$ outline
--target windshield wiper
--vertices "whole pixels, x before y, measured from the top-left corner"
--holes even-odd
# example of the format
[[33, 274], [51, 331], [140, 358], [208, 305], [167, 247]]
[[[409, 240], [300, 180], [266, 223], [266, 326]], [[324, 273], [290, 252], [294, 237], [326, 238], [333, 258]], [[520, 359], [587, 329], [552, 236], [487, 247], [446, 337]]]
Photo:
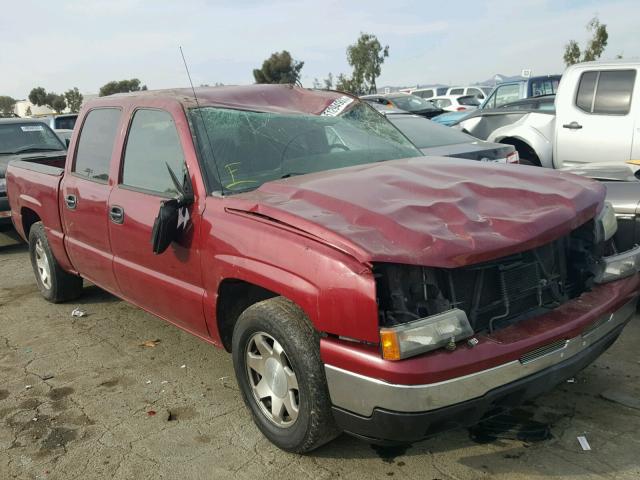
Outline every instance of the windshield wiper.
[[51, 147], [24, 147], [26, 148], [22, 148], [10, 153], [14, 154], [31, 152], [50, 151], [64, 151], [64, 149], [55, 148]]

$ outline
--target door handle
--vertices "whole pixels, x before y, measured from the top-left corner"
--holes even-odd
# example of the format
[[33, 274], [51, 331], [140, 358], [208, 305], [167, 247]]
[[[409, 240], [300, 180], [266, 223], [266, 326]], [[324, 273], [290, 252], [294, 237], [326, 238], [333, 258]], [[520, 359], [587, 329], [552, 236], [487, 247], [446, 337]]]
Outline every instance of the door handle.
[[125, 216], [124, 215], [124, 210], [122, 207], [118, 206], [111, 206], [109, 212], [109, 216], [112, 222], [116, 224], [123, 224]]
[[563, 128], [574, 130], [582, 129], [583, 127], [575, 121], [572, 122], [568, 124], [563, 124]]
[[69, 209], [73, 210], [76, 208], [77, 204], [77, 198], [74, 194], [70, 194], [65, 196], [65, 202], [68, 208]]

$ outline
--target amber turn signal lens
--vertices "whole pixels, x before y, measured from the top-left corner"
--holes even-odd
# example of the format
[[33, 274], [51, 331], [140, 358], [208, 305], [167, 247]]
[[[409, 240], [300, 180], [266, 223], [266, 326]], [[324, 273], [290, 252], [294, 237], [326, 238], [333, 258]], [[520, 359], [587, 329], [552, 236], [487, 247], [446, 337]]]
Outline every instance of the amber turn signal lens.
[[381, 330], [380, 334], [382, 350], [382, 357], [387, 360], [400, 360], [401, 358], [399, 341], [396, 332], [388, 330]]

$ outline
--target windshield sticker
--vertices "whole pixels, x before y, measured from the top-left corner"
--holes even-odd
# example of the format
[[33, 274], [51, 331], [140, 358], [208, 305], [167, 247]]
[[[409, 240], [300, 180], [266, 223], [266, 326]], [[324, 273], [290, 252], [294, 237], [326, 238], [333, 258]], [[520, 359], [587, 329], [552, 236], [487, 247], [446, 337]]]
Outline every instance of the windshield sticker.
[[354, 102], [354, 99], [347, 96], [342, 96], [331, 103], [321, 114], [321, 116], [337, 116], [343, 112], [350, 104]]
[[45, 131], [44, 130], [43, 126], [39, 125], [31, 125], [29, 126], [21, 126], [21, 130], [24, 132], [43, 131]]

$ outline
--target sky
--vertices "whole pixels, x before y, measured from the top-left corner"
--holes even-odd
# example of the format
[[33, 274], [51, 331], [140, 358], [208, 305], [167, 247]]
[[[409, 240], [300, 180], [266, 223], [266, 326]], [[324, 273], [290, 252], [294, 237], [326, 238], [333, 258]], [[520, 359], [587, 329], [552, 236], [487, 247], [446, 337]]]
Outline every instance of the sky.
[[182, 45], [195, 84], [247, 84], [253, 82], [252, 72], [273, 52], [286, 49], [298, 60], [303, 60], [302, 83], [310, 87], [315, 79], [352, 71], [346, 60], [346, 47], [355, 42], [361, 32], [374, 33], [383, 45], [389, 45], [390, 56], [384, 63], [378, 85], [463, 84], [491, 79], [494, 74], [517, 75], [526, 67], [536, 74], [562, 73], [564, 45], [572, 38], [584, 45], [588, 37], [585, 25], [595, 14], [608, 26], [609, 44], [602, 58], [610, 59], [621, 53], [626, 58], [640, 60], [640, 2], [636, 0], [493, 0], [487, 1], [361, 0], [175, 0], [22, 0], [4, 4], [0, 21], [0, 94], [23, 100], [35, 85], [59, 93], [74, 87], [85, 93], [95, 93], [108, 81], [137, 77], [151, 89], [189, 86], [178, 47]]

